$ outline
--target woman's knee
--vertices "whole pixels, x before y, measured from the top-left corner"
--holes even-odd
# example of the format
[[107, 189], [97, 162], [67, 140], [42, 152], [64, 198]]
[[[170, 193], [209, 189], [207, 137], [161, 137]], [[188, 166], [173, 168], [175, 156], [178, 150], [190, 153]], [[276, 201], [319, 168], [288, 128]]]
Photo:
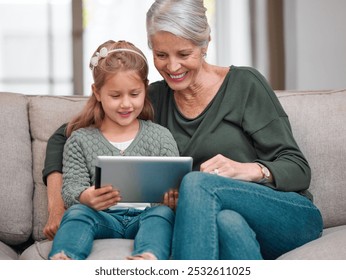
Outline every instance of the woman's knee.
[[217, 215], [217, 219], [216, 217], [218, 227], [220, 231], [226, 232], [235, 231], [233, 230], [241, 231], [244, 227], [248, 227], [248, 225], [245, 219], [238, 213], [234, 211], [230, 210], [221, 210]]
[[179, 192], [179, 198], [181, 194], [182, 195], [188, 195], [191, 197], [199, 191], [202, 190], [205, 185], [208, 185], [208, 178], [211, 174], [200, 172], [191, 172], [184, 176], [184, 177], [180, 185]]
[[206, 193], [213, 194], [218, 191], [225, 189], [225, 188], [230, 189], [241, 189], [244, 185], [249, 183], [230, 178], [214, 175], [209, 173], [201, 172], [191, 172], [184, 176], [180, 186], [179, 194], [187, 192], [187, 193], [196, 194], [196, 192], [201, 192]]

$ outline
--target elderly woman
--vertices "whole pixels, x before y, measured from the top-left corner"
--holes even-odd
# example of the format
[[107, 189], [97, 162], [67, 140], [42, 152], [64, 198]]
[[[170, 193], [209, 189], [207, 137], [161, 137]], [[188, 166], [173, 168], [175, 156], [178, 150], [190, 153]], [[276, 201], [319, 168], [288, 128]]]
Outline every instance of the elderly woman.
[[[275, 94], [261, 74], [253, 68], [232, 66], [224, 67], [208, 64], [205, 59], [210, 39], [210, 28], [207, 21], [205, 8], [202, 0], [156, 0], [147, 13], [147, 29], [149, 46], [153, 53], [155, 67], [160, 73], [164, 80], [151, 84], [149, 89], [155, 112], [155, 121], [169, 129], [177, 142], [180, 155], [193, 157], [195, 171], [187, 175], [181, 183], [174, 230], [172, 258], [177, 259], [273, 259], [320, 236], [323, 224], [320, 212], [312, 202], [312, 197], [308, 191], [311, 175], [309, 164], [299, 148], [293, 136], [288, 118]], [[65, 139], [62, 128], [49, 140], [44, 177], [56, 184], [60, 179], [52, 179], [60, 175], [61, 155]], [[171, 194], [167, 201], [173, 205], [177, 202], [177, 194]]]

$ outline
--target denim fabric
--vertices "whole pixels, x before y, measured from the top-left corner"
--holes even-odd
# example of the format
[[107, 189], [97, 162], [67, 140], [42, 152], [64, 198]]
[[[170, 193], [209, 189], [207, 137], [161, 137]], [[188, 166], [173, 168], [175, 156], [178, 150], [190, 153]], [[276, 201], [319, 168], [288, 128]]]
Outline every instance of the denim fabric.
[[319, 237], [322, 233], [323, 223], [320, 212], [309, 199], [295, 192], [280, 192], [259, 184], [240, 181], [200, 172], [192, 172], [186, 176], [181, 183], [173, 239], [173, 259], [274, 259], [291, 250]]
[[133, 255], [148, 252], [152, 253], [159, 259], [168, 259], [171, 252], [171, 245], [174, 221], [174, 212], [169, 208], [165, 206], [159, 206], [148, 208], [144, 210], [131, 209], [120, 209], [100, 211], [96, 211], [89, 207], [82, 204], [75, 204], [68, 209], [65, 213], [58, 231], [54, 239], [52, 249], [48, 257], [50, 258], [58, 253], [63, 252], [69, 257], [77, 260], [86, 259], [91, 251], [94, 239], [116, 238], [135, 239]]

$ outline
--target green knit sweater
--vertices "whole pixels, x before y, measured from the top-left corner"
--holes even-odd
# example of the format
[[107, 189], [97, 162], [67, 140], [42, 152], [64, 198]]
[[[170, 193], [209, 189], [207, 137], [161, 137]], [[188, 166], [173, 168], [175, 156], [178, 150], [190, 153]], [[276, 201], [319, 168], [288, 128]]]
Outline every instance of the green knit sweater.
[[130, 156], [179, 156], [179, 152], [175, 141], [168, 129], [148, 121], [144, 121], [140, 120], [140, 129], [136, 137], [129, 147], [125, 151], [121, 151], [112, 145], [97, 128], [82, 128], [74, 131], [67, 141], [64, 149], [63, 158], [63, 183], [62, 194], [65, 205], [69, 207], [79, 202], [79, 197], [82, 191], [95, 184], [95, 165], [96, 157], [101, 155], [108, 156], [119, 156], [123, 155]]

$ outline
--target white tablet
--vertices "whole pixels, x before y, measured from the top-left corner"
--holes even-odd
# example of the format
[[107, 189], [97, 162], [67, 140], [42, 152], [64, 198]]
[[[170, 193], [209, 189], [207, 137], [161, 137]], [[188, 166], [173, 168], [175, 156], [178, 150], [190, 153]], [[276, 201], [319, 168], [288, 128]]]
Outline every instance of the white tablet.
[[98, 156], [96, 162], [96, 170], [95, 187], [99, 187], [108, 184], [119, 190], [122, 197], [122, 202], [136, 202], [159, 203], [163, 201], [163, 194], [171, 188], [178, 188], [183, 177], [185, 175], [192, 170], [193, 161], [192, 157], [168, 157], [146, 156]]

